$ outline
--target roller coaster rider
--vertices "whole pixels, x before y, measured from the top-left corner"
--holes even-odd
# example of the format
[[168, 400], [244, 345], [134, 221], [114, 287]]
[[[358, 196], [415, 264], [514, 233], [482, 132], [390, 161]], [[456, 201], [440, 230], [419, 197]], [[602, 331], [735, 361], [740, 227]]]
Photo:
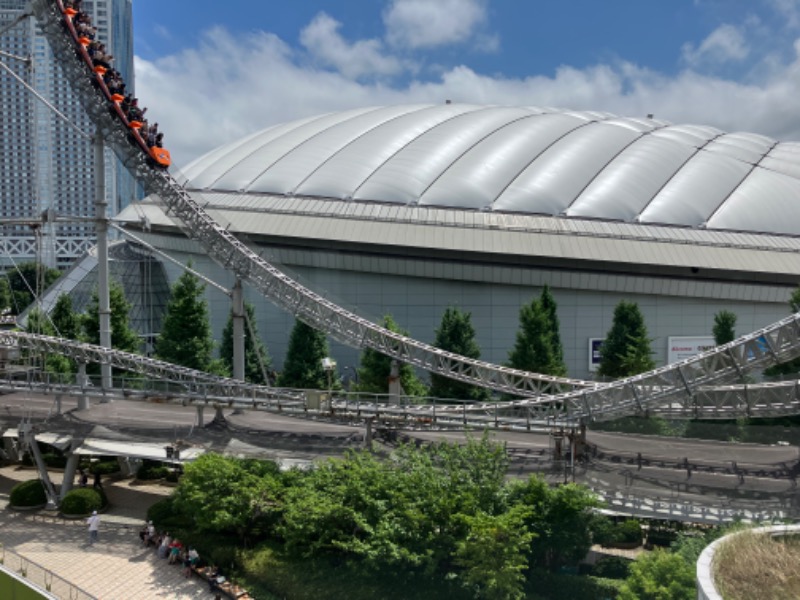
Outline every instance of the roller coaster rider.
[[95, 39], [96, 29], [92, 25], [91, 20], [87, 14], [81, 10], [81, 0], [55, 0], [64, 16], [63, 23], [67, 31], [72, 37], [78, 48], [76, 49], [78, 57], [90, 66], [94, 74], [93, 84], [100, 89], [111, 105], [110, 110], [112, 115], [118, 116], [123, 123], [130, 131], [129, 138], [132, 143], [140, 148], [148, 157], [147, 161], [152, 167], [167, 168], [171, 163], [170, 153], [163, 147], [163, 133], [158, 132], [157, 124], [149, 126], [143, 116], [147, 109], [139, 107], [138, 100], [125, 92], [125, 83], [119, 72], [113, 69], [111, 65], [114, 57], [106, 51], [105, 45]]

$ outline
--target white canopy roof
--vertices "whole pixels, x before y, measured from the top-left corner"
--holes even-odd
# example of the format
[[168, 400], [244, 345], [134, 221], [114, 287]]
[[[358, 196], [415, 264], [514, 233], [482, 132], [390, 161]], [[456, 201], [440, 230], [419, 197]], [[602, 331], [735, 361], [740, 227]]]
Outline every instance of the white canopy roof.
[[549, 108], [443, 104], [366, 108], [300, 120], [268, 129], [219, 148], [194, 161], [185, 170], [189, 189], [241, 193], [254, 196], [276, 195], [466, 209], [470, 210], [522, 213], [718, 229], [800, 235], [800, 143], [778, 141], [752, 133], [726, 133], [710, 127], [671, 124], [657, 119], [619, 117], [608, 113], [580, 112]]

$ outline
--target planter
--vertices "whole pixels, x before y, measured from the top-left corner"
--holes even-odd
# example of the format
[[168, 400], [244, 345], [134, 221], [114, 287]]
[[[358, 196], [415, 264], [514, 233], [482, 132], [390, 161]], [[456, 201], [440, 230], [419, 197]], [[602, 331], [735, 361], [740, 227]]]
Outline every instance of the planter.
[[43, 504], [31, 506], [19, 506], [9, 505], [8, 507], [12, 510], [22, 512], [29, 512], [41, 510], [47, 506], [47, 503], [43, 503]]
[[605, 545], [602, 547], [624, 550], [630, 550], [638, 548], [642, 545], [642, 541], [620, 542], [613, 542]]

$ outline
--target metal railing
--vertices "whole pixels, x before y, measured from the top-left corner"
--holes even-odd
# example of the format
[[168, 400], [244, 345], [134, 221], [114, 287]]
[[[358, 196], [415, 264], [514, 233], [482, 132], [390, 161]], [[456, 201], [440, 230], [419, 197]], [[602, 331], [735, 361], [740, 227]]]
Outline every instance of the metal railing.
[[90, 594], [78, 586], [57, 575], [50, 570], [18, 553], [7, 549], [0, 542], [0, 566], [8, 572], [19, 576], [56, 597], [65, 600], [97, 600], [97, 597]]

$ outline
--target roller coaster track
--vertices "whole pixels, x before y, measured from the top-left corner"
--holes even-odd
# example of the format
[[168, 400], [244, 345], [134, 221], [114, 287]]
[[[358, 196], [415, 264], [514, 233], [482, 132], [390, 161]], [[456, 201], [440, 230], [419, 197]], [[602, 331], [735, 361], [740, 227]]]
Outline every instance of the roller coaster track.
[[[294, 281], [260, 257], [210, 217], [176, 179], [166, 172], [152, 168], [141, 149], [130, 142], [127, 127], [109, 110], [109, 101], [96, 86], [94, 73], [76, 51], [74, 39], [66, 28], [57, 2], [53, 0], [33, 0], [32, 8], [59, 64], [100, 134], [128, 169], [143, 183], [148, 193], [157, 196], [165, 210], [187, 236], [199, 242], [209, 256], [275, 303], [306, 323], [351, 346], [372, 349], [425, 370], [468, 383], [524, 398], [513, 402], [414, 407], [413, 412], [420, 415], [435, 413], [441, 418], [467, 419], [466, 415], [511, 423], [531, 422], [564, 423], [609, 419], [632, 414], [661, 413], [684, 417], [729, 418], [743, 414], [768, 416], [799, 413], [796, 389], [787, 393], [789, 386], [731, 386], [710, 391], [709, 387], [737, 381], [747, 372], [800, 356], [800, 313], [703, 354], [647, 373], [608, 384], [601, 384], [525, 372], [459, 356], [387, 330], [343, 309]], [[114, 361], [113, 350], [104, 359]], [[386, 413], [388, 407], [374, 409]], [[128, 358], [133, 364], [142, 359]]]

